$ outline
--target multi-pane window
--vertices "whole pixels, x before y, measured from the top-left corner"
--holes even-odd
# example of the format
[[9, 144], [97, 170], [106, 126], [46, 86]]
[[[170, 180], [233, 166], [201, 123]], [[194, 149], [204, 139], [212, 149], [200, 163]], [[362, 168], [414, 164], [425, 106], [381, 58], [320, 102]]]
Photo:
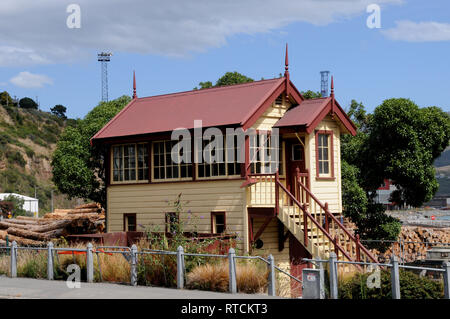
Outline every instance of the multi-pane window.
[[331, 156], [330, 151], [330, 143], [331, 135], [329, 134], [323, 133], [319, 133], [317, 138], [317, 142], [318, 162], [317, 161], [318, 167], [318, 171], [319, 175], [329, 175], [330, 173]]
[[[275, 173], [278, 167], [279, 174], [283, 174], [282, 157], [282, 149], [281, 142], [278, 143], [278, 145], [271, 145], [272, 142], [269, 134], [259, 134], [248, 137], [250, 138], [250, 170], [251, 174], [271, 174]], [[274, 152], [277, 152], [279, 156], [275, 156], [278, 155]]]
[[136, 218], [136, 214], [124, 214], [124, 231], [136, 231], [137, 229]]
[[113, 182], [121, 182], [126, 181], [131, 182], [148, 180], [148, 144], [144, 143], [138, 144], [130, 144], [114, 146], [112, 150], [113, 162], [112, 168]]
[[[201, 163], [197, 163], [198, 177], [200, 178], [204, 178], [224, 176], [240, 175], [240, 161], [238, 151], [238, 138], [234, 135], [223, 136], [222, 143], [215, 143], [215, 147], [206, 147], [212, 142], [208, 140], [202, 140], [202, 153], [198, 148], [197, 153], [197, 158], [203, 155]], [[233, 137], [234, 141], [233, 146], [228, 146], [226, 142]]]
[[[183, 148], [179, 149], [180, 146], [178, 141], [166, 140], [168, 141], [161, 141], [153, 142], [153, 177], [155, 180], [168, 179], [183, 179], [192, 177], [192, 167], [191, 163], [187, 163], [183, 159], [184, 155], [190, 162], [191, 156], [191, 149], [187, 150]], [[172, 160], [172, 149], [176, 160]]]
[[180, 227], [179, 226], [179, 216], [177, 213], [173, 212], [166, 212], [165, 215], [166, 233], [167, 232], [173, 233], [178, 231]]
[[225, 232], [226, 228], [225, 212], [212, 212], [211, 215], [211, 219], [212, 233], [216, 234], [220, 234]]

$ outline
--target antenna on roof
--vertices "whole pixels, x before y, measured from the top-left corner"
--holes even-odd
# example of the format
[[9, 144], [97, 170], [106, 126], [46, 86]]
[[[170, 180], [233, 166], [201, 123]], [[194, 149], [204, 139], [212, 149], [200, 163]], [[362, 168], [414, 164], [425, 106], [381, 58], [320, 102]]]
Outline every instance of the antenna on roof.
[[137, 98], [136, 89], [136, 82], [135, 75], [135, 71], [133, 71], [133, 99]]

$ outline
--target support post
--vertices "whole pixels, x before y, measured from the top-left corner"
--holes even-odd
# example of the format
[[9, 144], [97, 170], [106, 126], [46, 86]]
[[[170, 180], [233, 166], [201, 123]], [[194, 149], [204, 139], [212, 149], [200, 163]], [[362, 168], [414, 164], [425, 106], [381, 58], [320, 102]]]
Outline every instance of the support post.
[[235, 256], [235, 250], [232, 248], [230, 248], [228, 253], [229, 269], [229, 292], [232, 293], [237, 293], [236, 271]]
[[52, 242], [49, 242], [47, 246], [48, 253], [47, 258], [48, 256], [47, 263], [47, 276], [48, 280], [52, 280], [54, 279], [54, 275], [53, 270], [54, 270], [53, 263], [53, 246], [54, 246]]
[[11, 278], [16, 278], [17, 276], [17, 245], [16, 241], [13, 241], [11, 245], [10, 254], [10, 274]]
[[330, 277], [330, 298], [333, 299], [338, 299], [338, 280], [337, 265], [336, 260], [337, 262], [337, 255], [333, 252], [330, 253], [329, 263], [330, 271], [329, 269]]
[[356, 234], [356, 258], [358, 262], [361, 261], [360, 252], [360, 238], [359, 234]]
[[130, 260], [131, 262], [130, 277], [130, 282], [132, 286], [137, 286], [137, 247], [134, 243], [131, 248], [131, 256]]
[[177, 288], [179, 289], [183, 289], [184, 287], [184, 250], [182, 246], [179, 246], [177, 249]]
[[325, 229], [329, 234], [329, 223], [328, 208], [328, 202], [325, 202]]
[[93, 255], [93, 247], [92, 243], [88, 243], [86, 251], [86, 263], [87, 281], [88, 283], [92, 283], [94, 279]]
[[445, 299], [450, 299], [450, 264], [449, 262], [445, 262], [443, 263], [444, 275], [444, 293]]
[[304, 204], [302, 205], [303, 215], [303, 224], [304, 244], [305, 247], [308, 247], [308, 221], [306, 211], [307, 209], [306, 204]]
[[400, 282], [399, 269], [399, 265], [397, 256], [393, 255], [392, 254], [391, 261], [391, 281], [392, 295], [392, 299], [400, 299]]
[[275, 188], [275, 215], [277, 215], [278, 217], [279, 211], [279, 185], [278, 187], [279, 179], [279, 175], [278, 168], [275, 174], [275, 180], [274, 184]]
[[268, 295], [271, 296], [276, 296], [276, 286], [275, 269], [275, 265], [274, 258], [271, 253], [268, 257], [269, 264], [268, 265], [269, 270], [268, 291]]

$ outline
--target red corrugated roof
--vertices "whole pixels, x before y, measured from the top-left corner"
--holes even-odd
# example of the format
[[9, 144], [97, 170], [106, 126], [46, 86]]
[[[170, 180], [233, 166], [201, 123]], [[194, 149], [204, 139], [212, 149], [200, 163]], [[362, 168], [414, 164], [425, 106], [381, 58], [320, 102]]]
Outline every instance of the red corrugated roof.
[[331, 100], [330, 96], [325, 98], [321, 98], [305, 100], [298, 106], [287, 111], [284, 115], [275, 125], [275, 127], [300, 126], [304, 126], [308, 127], [319, 115]]
[[243, 84], [207, 89], [190, 91], [164, 95], [134, 99], [91, 139], [99, 139], [172, 131], [177, 128], [193, 128], [194, 120], [202, 120], [203, 127], [230, 125], [240, 125], [263, 104], [276, 89], [285, 82], [285, 78], [265, 80]]

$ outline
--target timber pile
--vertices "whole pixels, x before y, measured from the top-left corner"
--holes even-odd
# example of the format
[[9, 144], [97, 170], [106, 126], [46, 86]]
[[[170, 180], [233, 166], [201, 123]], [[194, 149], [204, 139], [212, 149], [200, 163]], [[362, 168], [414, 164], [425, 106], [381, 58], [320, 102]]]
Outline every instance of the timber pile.
[[[389, 248], [386, 252], [382, 254], [375, 250], [372, 251], [380, 258], [388, 260], [392, 253], [398, 256], [403, 256], [405, 262], [411, 262], [418, 260], [425, 259], [427, 250], [434, 246], [441, 246], [439, 245], [435, 245], [425, 244], [425, 242], [430, 243], [450, 243], [450, 228], [432, 228], [408, 226], [403, 226], [398, 240], [402, 240], [404, 243], [404, 247], [401, 251], [398, 244], [395, 244]], [[413, 242], [423, 242], [421, 243], [411, 243]]]
[[49, 240], [73, 234], [90, 234], [103, 232], [105, 227], [105, 212], [98, 203], [94, 203], [80, 205], [72, 209], [57, 209], [52, 213], [48, 213], [42, 218], [38, 218], [19, 216], [14, 219], [5, 219], [0, 222], [0, 244], [8, 237], [10, 242], [15, 241], [20, 245], [25, 245], [38, 246], [43, 245]]

